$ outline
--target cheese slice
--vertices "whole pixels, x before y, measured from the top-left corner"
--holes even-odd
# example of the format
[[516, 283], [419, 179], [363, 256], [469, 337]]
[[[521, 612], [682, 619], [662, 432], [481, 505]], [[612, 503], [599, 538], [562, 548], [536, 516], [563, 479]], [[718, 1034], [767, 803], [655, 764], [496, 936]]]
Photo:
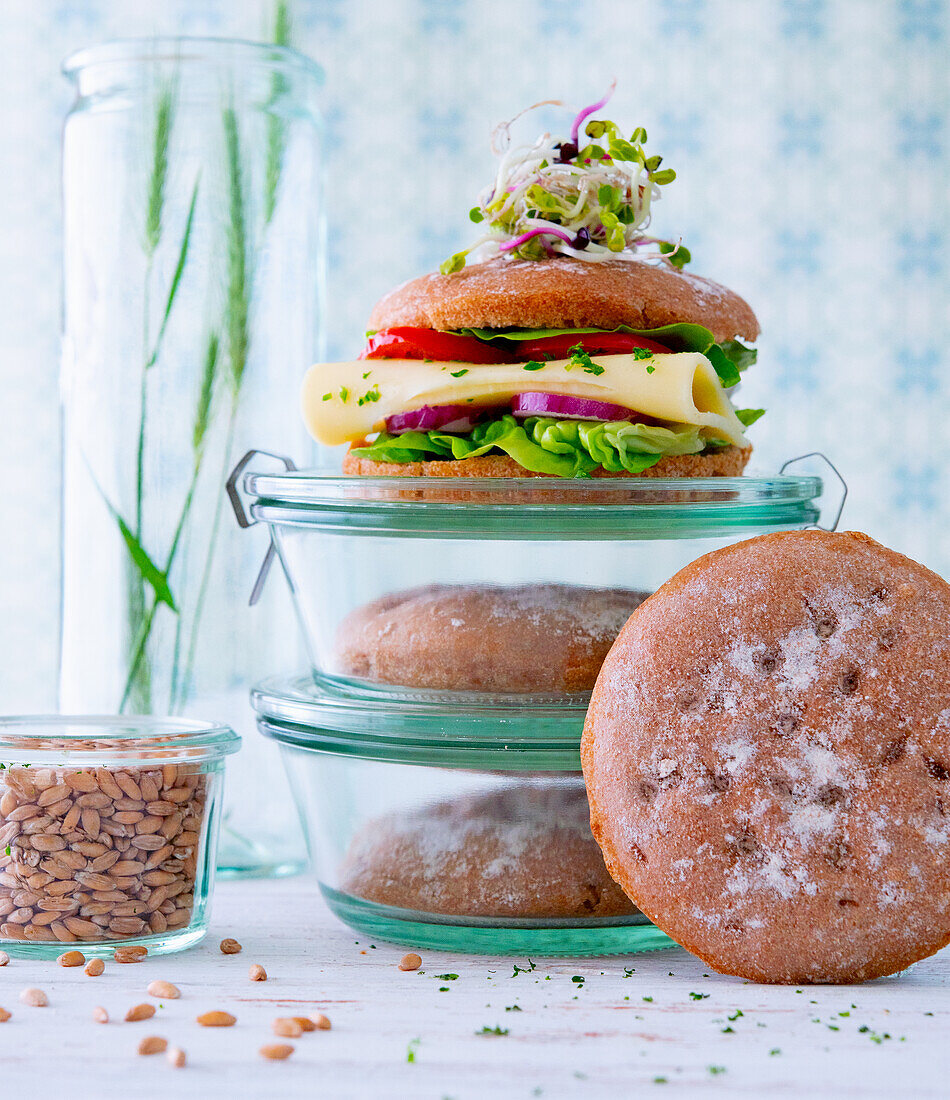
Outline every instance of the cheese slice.
[[536, 363], [478, 364], [416, 360], [379, 359], [313, 365], [306, 374], [302, 390], [303, 415], [308, 428], [318, 442], [331, 446], [357, 441], [384, 429], [386, 417], [428, 406], [455, 404], [477, 407], [504, 406], [519, 393], [540, 392], [591, 399], [620, 405], [671, 425], [699, 426], [704, 437], [722, 439], [741, 447], [747, 446], [743, 428], [711, 363], [702, 353], [659, 354], [649, 359], [637, 359], [631, 354], [591, 356], [593, 367], [586, 367], [568, 359], [546, 362], [538, 369]]

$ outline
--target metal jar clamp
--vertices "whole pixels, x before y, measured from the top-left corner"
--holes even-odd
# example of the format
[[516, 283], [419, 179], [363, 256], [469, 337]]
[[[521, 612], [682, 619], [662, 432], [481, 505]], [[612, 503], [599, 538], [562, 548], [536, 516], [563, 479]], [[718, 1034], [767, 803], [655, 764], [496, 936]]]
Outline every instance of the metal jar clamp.
[[[287, 456], [252, 448], [243, 455], [231, 473], [226, 483], [226, 491], [238, 524], [243, 529], [253, 527], [258, 521], [248, 515], [237, 482], [255, 456], [262, 456], [274, 459], [282, 464], [286, 472], [296, 471], [298, 466]], [[249, 606], [255, 606], [260, 598], [276, 552], [273, 535], [271, 535], [268, 547], [254, 583], [249, 600]]]
[[842, 493], [833, 521], [830, 526], [825, 526], [820, 523], [812, 524], [810, 529], [832, 531], [836, 530], [840, 521], [848, 494], [848, 486], [846, 480], [836, 467], [823, 452], [810, 452], [788, 460], [779, 468], [779, 474], [783, 475], [789, 467], [812, 458], [818, 459], [828, 467], [841, 485]]

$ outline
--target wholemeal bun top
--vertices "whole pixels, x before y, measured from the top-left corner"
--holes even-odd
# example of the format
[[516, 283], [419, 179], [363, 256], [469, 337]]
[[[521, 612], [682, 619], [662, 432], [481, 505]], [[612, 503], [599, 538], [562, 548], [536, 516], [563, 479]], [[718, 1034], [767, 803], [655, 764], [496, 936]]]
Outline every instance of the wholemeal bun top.
[[696, 323], [709, 328], [718, 343], [736, 337], [754, 342], [760, 332], [757, 320], [749, 305], [732, 291], [708, 279], [678, 270], [668, 263], [622, 260], [587, 262], [560, 256], [536, 262], [498, 257], [448, 275], [428, 274], [397, 287], [378, 302], [368, 322], [372, 330], [398, 326], [422, 327], [445, 331], [467, 328], [615, 328], [622, 325], [644, 330], [678, 322]]

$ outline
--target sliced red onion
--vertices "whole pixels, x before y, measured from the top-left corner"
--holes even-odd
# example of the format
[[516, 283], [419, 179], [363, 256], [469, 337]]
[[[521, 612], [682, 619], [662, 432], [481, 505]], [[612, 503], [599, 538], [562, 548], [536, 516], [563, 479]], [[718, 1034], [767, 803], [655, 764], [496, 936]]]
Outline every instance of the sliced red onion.
[[449, 422], [440, 426], [439, 430], [449, 433], [456, 434], [464, 434], [470, 432], [475, 426], [479, 418], [474, 415], [469, 415]]
[[417, 410], [392, 415], [386, 419], [386, 430], [393, 435], [408, 431], [426, 431], [440, 429], [447, 431], [460, 433], [470, 431], [484, 409], [475, 410], [469, 405], [452, 404], [436, 406], [423, 406]]
[[512, 403], [512, 414], [516, 417], [522, 418], [530, 416], [554, 416], [563, 419], [616, 421], [625, 420], [637, 415], [635, 411], [619, 405], [584, 398], [539, 392], [530, 392], [514, 396]]

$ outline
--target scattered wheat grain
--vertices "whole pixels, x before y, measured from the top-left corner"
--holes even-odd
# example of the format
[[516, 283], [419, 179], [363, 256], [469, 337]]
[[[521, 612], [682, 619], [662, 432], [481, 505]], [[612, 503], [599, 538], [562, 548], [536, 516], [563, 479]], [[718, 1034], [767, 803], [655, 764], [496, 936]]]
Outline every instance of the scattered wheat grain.
[[259, 1052], [262, 1057], [268, 1060], [286, 1060], [294, 1052], [294, 1047], [289, 1044], [268, 1044], [260, 1048]]

